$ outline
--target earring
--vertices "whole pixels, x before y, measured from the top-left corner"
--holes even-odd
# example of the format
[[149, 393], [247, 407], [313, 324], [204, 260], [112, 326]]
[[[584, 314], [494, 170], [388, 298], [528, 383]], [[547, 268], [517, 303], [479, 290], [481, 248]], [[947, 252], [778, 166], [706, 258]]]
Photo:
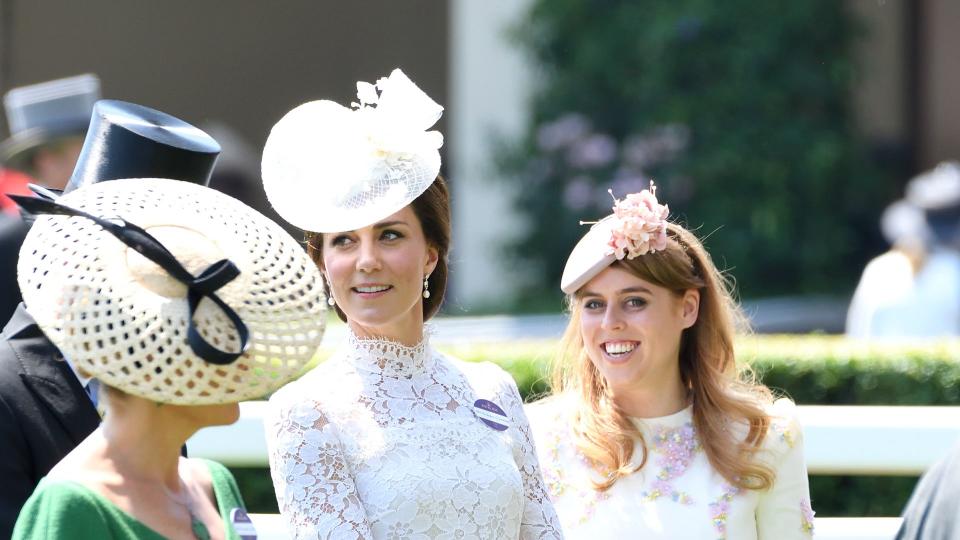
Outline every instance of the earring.
[[423, 285], [423, 291], [422, 295], [424, 299], [428, 299], [430, 296], [428, 278], [429, 280], [429, 275], [427, 275], [424, 280]]
[[328, 293], [327, 301], [328, 305], [332, 307], [336, 305], [336, 302], [332, 294], [332, 288], [330, 285], [326, 275], [322, 273], [321, 275], [324, 282], [326, 286], [326, 290], [330, 292]]

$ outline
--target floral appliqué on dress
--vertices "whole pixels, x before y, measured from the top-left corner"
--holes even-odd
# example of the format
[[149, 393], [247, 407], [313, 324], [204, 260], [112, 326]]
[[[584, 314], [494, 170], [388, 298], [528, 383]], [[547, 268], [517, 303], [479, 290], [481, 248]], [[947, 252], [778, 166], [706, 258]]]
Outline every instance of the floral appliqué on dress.
[[815, 513], [812, 509], [810, 501], [805, 498], [800, 500], [801, 524], [801, 530], [812, 537], [814, 529], [814, 515]]
[[730, 504], [733, 499], [740, 491], [738, 487], [725, 483], [722, 495], [716, 500], [710, 503], [711, 516], [714, 527], [718, 534], [718, 540], [726, 540], [727, 536], [727, 522], [729, 515]]
[[787, 445], [788, 448], [794, 448], [796, 441], [796, 435], [791, 429], [788, 423], [774, 419], [770, 425], [771, 430], [778, 435], [780, 440]]
[[657, 463], [661, 469], [652, 485], [652, 489], [643, 493], [644, 498], [650, 502], [664, 496], [669, 496], [673, 501], [683, 504], [691, 504], [694, 500], [686, 493], [675, 489], [672, 482], [687, 470], [697, 453], [703, 450], [699, 441], [693, 424], [689, 422], [677, 428], [659, 428], [654, 435], [652, 442], [654, 452], [658, 453]]
[[[553, 432], [551, 437], [548, 451], [551, 459], [543, 465], [543, 476], [549, 496], [555, 499], [570, 491], [574, 491], [576, 497], [583, 502], [581, 515], [577, 521], [581, 524], [586, 523], [593, 515], [598, 502], [610, 498], [607, 491], [602, 492], [586, 486], [576, 485], [565, 478], [563, 470], [558, 466], [560, 462], [559, 453], [561, 442], [561, 436], [559, 432]], [[595, 470], [593, 464], [578, 451], [575, 451], [577, 457], [587, 469]]]

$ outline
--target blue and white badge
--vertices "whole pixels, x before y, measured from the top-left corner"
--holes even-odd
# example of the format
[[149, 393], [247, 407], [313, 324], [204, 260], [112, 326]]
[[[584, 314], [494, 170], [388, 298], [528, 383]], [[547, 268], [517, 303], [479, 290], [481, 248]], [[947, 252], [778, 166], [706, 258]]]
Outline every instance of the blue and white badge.
[[252, 521], [244, 509], [237, 507], [230, 510], [230, 521], [235, 532], [240, 536], [241, 540], [257, 540], [257, 533]]
[[482, 399], [477, 399], [473, 405], [473, 409], [478, 418], [489, 427], [498, 431], [504, 431], [510, 427], [510, 421], [505, 412], [496, 404], [488, 400]]

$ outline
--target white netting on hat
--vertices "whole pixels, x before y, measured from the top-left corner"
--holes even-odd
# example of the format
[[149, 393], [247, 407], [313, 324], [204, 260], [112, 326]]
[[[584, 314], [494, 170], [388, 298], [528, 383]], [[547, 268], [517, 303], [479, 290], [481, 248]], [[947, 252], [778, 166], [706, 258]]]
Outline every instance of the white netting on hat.
[[[23, 246], [18, 266], [18, 279], [27, 307], [47, 336], [74, 364], [111, 386], [154, 401], [188, 405], [225, 403], [260, 397], [295, 377], [315, 353], [324, 331], [326, 306], [319, 272], [298, 243], [273, 222], [238, 201], [214, 190], [174, 180], [134, 179], [94, 184], [61, 197], [59, 203], [102, 217], [120, 217], [147, 230], [165, 245], [194, 276], [222, 258], [230, 259], [240, 270], [240, 275], [215, 293], [240, 316], [250, 330], [250, 348], [232, 364], [222, 366], [208, 363], [196, 355], [187, 342], [189, 311], [184, 285], [89, 220], [81, 217], [39, 216]], [[235, 328], [212, 300], [202, 300], [193, 318], [200, 334], [214, 347], [227, 351], [239, 352], [239, 339]]]
[[264, 187], [271, 204], [284, 219], [305, 230], [316, 232], [334, 232], [352, 230], [374, 223], [401, 209], [426, 190], [439, 174], [442, 137], [437, 131], [427, 131], [440, 117], [443, 109], [418, 88], [399, 70], [394, 70], [390, 77], [379, 80], [376, 86], [358, 82], [359, 104], [350, 109], [326, 100], [307, 103], [292, 110], [274, 126], [264, 148], [262, 166]]

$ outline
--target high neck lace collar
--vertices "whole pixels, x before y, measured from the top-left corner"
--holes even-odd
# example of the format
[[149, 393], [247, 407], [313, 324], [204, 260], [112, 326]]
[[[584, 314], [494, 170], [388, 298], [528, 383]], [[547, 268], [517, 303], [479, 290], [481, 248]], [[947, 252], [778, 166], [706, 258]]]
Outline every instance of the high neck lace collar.
[[389, 377], [408, 378], [423, 372], [429, 368], [433, 360], [433, 356], [429, 344], [430, 328], [425, 326], [422, 340], [417, 345], [409, 346], [384, 338], [372, 338], [358, 337], [352, 330], [348, 330], [346, 349], [347, 361], [359, 369], [381, 374]]

